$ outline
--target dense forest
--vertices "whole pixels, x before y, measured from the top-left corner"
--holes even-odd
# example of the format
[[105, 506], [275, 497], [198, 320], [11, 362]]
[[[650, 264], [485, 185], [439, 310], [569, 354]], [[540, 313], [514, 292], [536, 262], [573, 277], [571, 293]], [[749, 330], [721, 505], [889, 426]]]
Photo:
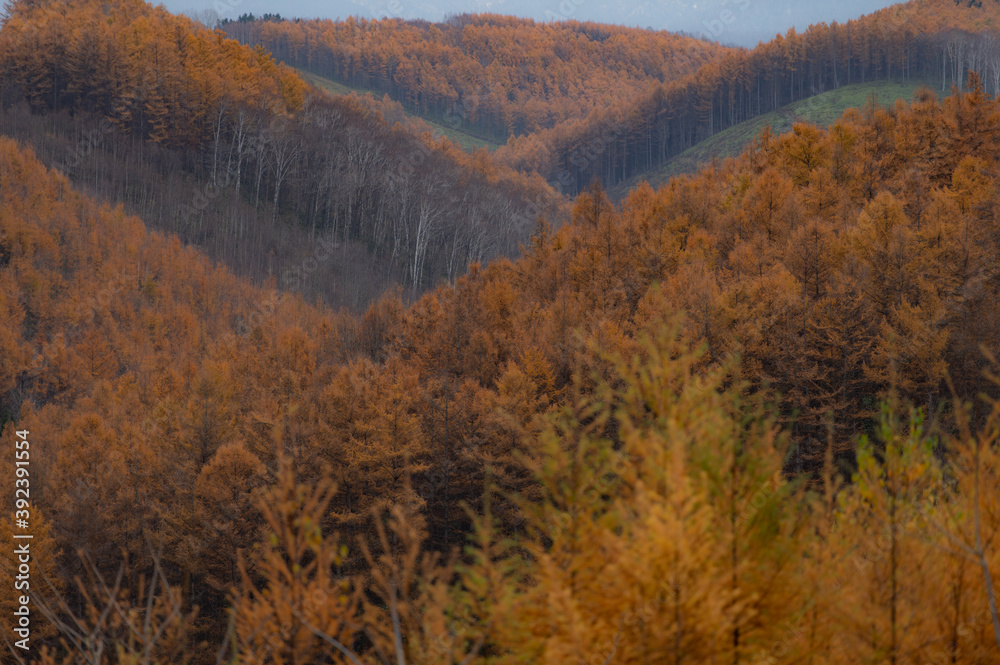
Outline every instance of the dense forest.
[[915, 0], [842, 24], [819, 24], [798, 35], [794, 30], [752, 50], [716, 46], [660, 32], [570, 22], [547, 24], [495, 16], [458, 16], [442, 26], [395, 20], [338, 22], [265, 20], [227, 22], [223, 28], [246, 43], [264, 45], [283, 61], [353, 85], [379, 88], [412, 110], [453, 120], [507, 144], [496, 153], [499, 161], [527, 173], [538, 172], [555, 187], [575, 195], [598, 176], [607, 188], [653, 169], [694, 144], [722, 130], [820, 92], [871, 80], [915, 80], [938, 84], [942, 93], [963, 84], [967, 69], [978, 72], [991, 95], [1000, 91], [1000, 23], [997, 1], [957, 3], [953, 0]]
[[389, 125], [381, 113], [355, 100], [309, 90], [298, 76], [260, 49], [254, 50], [138, 0], [110, 4], [95, 1], [73, 3], [15, 3], [0, 35], [0, 67], [4, 72], [0, 126], [7, 135], [32, 143], [48, 165], [58, 167], [91, 193], [126, 206], [159, 229], [172, 232], [259, 283], [273, 276], [281, 285], [333, 304], [362, 308], [392, 285], [403, 285], [409, 296], [463, 273], [468, 263], [514, 255], [531, 234], [539, 215], [560, 221], [564, 202], [540, 180], [496, 165], [485, 155], [467, 155], [445, 140]]
[[536, 171], [568, 193], [579, 192], [597, 176], [607, 188], [652, 170], [699, 141], [736, 124], [831, 89], [864, 81], [900, 79], [928, 82], [945, 95], [953, 85], [963, 86], [967, 70], [977, 71], [991, 95], [1000, 91], [1000, 4], [995, 0], [968, 3], [951, 0], [917, 0], [892, 6], [843, 24], [816, 24], [801, 34], [792, 31], [752, 50], [731, 50], [688, 77], [657, 87], [630, 100], [625, 107], [611, 107], [586, 117], [518, 138], [496, 153], [500, 160], [516, 168]]
[[[601, 649], [623, 663], [651, 657], [843, 662], [993, 662], [997, 649], [986, 573], [997, 568], [997, 412], [989, 371], [1000, 332], [998, 302], [1000, 107], [973, 82], [973, 92], [886, 111], [875, 107], [848, 115], [827, 132], [801, 125], [788, 137], [766, 137], [735, 162], [655, 191], [641, 187], [618, 209], [595, 187], [577, 201], [571, 225], [537, 233], [522, 259], [497, 261], [426, 295], [409, 310], [390, 295], [362, 316], [326, 313], [290, 296], [254, 289], [119, 211], [93, 204], [8, 141], [3, 155], [4, 415], [33, 436], [50, 559], [41, 563], [60, 584], [38, 600], [62, 631], [62, 651], [94, 663], [88, 644], [156, 654], [155, 662], [211, 661], [218, 651], [251, 662], [305, 662], [342, 657], [327, 637], [369, 661], [440, 662], [440, 650], [473, 660], [571, 662]], [[472, 532], [477, 542], [458, 561], [447, 557]]]
[[[925, 86], [912, 102], [849, 110], [827, 130], [800, 122], [784, 136], [765, 131], [738, 157], [654, 189], [645, 183], [614, 204], [596, 178], [568, 205], [542, 182], [398, 125], [356, 99], [327, 97], [258, 50], [134, 0], [55, 2], [17, 0], [0, 30], [3, 108], [0, 143], [0, 437], [12, 452], [30, 442], [31, 652], [19, 650], [13, 622], [0, 620], [0, 662], [54, 665], [233, 664], [471, 665], [652, 663], [974, 665], [1000, 664], [1000, 365], [1000, 98], [975, 69], [945, 96]], [[286, 279], [288, 262], [269, 269], [242, 263], [300, 232], [309, 252], [352, 242], [357, 263], [315, 254], [298, 269], [321, 284], [332, 270], [358, 271], [366, 255], [396, 257], [365, 234], [405, 237], [414, 217], [393, 217], [400, 191], [378, 189], [402, 146], [423, 146], [425, 160], [406, 173], [412, 215], [439, 214], [423, 274], [393, 276], [369, 287], [371, 304], [353, 311]], [[217, 246], [132, 212], [198, 206], [202, 231], [226, 239]], [[18, 474], [13, 453], [5, 456], [0, 537], [13, 542]], [[474, 257], [439, 229], [470, 234], [475, 219], [487, 239], [502, 230], [511, 244]], [[21, 604], [16, 557], [0, 555], [0, 606], [8, 619]], [[294, 167], [279, 177], [277, 155], [287, 136], [297, 137]], [[172, 198], [186, 184], [212, 181], [203, 204]], [[315, 218], [295, 212], [319, 200], [334, 207]], [[536, 204], [525, 212], [503, 212], [516, 201]], [[941, 20], [968, 16], [964, 3]], [[903, 16], [921, 2], [890, 8]]]
[[442, 24], [391, 19], [377, 20], [314, 21], [262, 19], [224, 22], [220, 27], [244, 43], [264, 46], [281, 61], [358, 87], [379, 89], [415, 112], [458, 121], [467, 129], [503, 143], [507, 138], [554, 126], [569, 119], [584, 118], [597, 109], [621, 105], [632, 96], [693, 72], [728, 50], [708, 42], [667, 33], [572, 21], [541, 23], [502, 15], [459, 15]]

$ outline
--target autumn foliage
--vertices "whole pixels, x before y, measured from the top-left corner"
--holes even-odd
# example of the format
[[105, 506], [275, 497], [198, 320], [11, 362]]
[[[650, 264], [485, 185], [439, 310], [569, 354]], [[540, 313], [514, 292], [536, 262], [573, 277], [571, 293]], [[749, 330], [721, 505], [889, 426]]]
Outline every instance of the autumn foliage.
[[352, 85], [382, 90], [414, 112], [458, 121], [469, 131], [500, 140], [545, 129], [569, 119], [585, 118], [595, 110], [624, 104], [630, 97], [693, 72], [728, 49], [696, 39], [672, 34], [575, 21], [544, 23], [491, 14], [460, 15], [440, 24], [395, 19], [369, 20], [351, 18], [336, 22], [330, 20], [227, 22], [221, 28], [246, 43], [265, 46], [279, 60]]
[[[3, 147], [4, 414], [39, 440], [40, 506], [49, 522], [64, 591], [74, 595], [74, 576], [111, 581], [127, 555], [126, 597], [160, 574], [179, 597], [159, 595], [163, 615], [189, 617], [170, 635], [200, 662], [224, 640], [240, 654], [282, 662], [338, 652], [327, 637], [370, 659], [402, 647], [416, 663], [431, 649], [516, 660], [542, 651], [555, 663], [599, 650], [628, 662], [652, 654], [720, 654], [744, 660], [776, 648], [788, 624], [811, 627], [788, 648], [839, 663], [843, 649], [862, 659], [943, 649], [963, 656], [994, 648], [982, 573], [997, 566], [992, 542], [969, 531], [975, 509], [991, 525], [993, 493], [973, 490], [994, 468], [995, 409], [975, 396], [993, 392], [981, 348], [995, 348], [996, 177], [1000, 115], [973, 80], [974, 92], [887, 110], [874, 107], [848, 114], [828, 132], [802, 125], [783, 138], [766, 136], [738, 160], [656, 191], [643, 186], [617, 208], [596, 188], [579, 197], [572, 224], [555, 232], [542, 227], [521, 259], [479, 268], [407, 309], [389, 295], [362, 317], [325, 313], [290, 297], [249, 287], [168, 238], [147, 232], [136, 219], [86, 200], [9, 141]], [[878, 629], [874, 642], [843, 613], [860, 595]], [[925, 416], [879, 415], [883, 400], [920, 406]], [[472, 530], [481, 543], [460, 563], [446, 557]], [[920, 614], [940, 597], [955, 600], [947, 616]], [[893, 550], [864, 540], [885, 524]], [[287, 577], [287, 556], [313, 562]], [[224, 608], [232, 602], [239, 615], [228, 636]], [[476, 527], [462, 504], [490, 517]], [[449, 616], [437, 628], [416, 616]], [[337, 488], [306, 499], [327, 480]], [[499, 545], [513, 535], [517, 550]]]
[[10, 73], [25, 82], [25, 92], [33, 106], [55, 109], [67, 107], [96, 111], [115, 120], [121, 128], [162, 143], [195, 145], [208, 139], [221, 114], [234, 114], [240, 106], [262, 108], [278, 114], [294, 112], [302, 107], [306, 86], [289, 68], [276, 64], [267, 52], [242, 48], [219, 33], [195, 29], [191, 21], [135, 0], [106, 6], [89, 1], [66, 4], [16, 2], [4, 24], [1, 55]]
[[997, 36], [996, 18], [1000, 5], [994, 0], [970, 3], [951, 0], [914, 0], [897, 4], [843, 24], [817, 24], [800, 33], [793, 29], [751, 50], [732, 49], [721, 54], [690, 75], [642, 92], [621, 105], [609, 105], [584, 118], [569, 119], [557, 126], [518, 138], [497, 152], [500, 161], [520, 169], [535, 170], [567, 192], [578, 193], [596, 177], [608, 188], [658, 169], [664, 162], [720, 131], [829, 90], [867, 81], [899, 80], [929, 82], [944, 95], [954, 86], [962, 87], [967, 70], [977, 71], [991, 95], [1000, 93], [1000, 43]]
[[[827, 131], [801, 123], [784, 136], [764, 132], [741, 156], [655, 190], [643, 184], [617, 205], [594, 183], [575, 199], [568, 224], [555, 226], [539, 218], [518, 257], [479, 263], [408, 304], [391, 290], [362, 313], [336, 312], [278, 288], [276, 276], [256, 286], [169, 234], [149, 230], [122, 206], [97, 203], [11, 138], [0, 139], [0, 437], [30, 429], [36, 545], [37, 662], [48, 663], [646, 663], [994, 663], [1000, 650], [996, 579], [1000, 572], [1000, 388], [995, 350], [1000, 347], [1000, 104], [975, 76], [943, 100], [925, 88], [914, 103], [850, 110]], [[7, 559], [0, 567], [0, 608], [14, 603]], [[4, 501], [11, 501], [13, 473], [3, 473]]]
[[842, 24], [817, 24], [800, 33], [793, 30], [753, 49], [728, 48], [667, 33], [567, 21], [547, 24], [487, 14], [458, 16], [442, 24], [397, 20], [228, 21], [221, 27], [245, 43], [266, 46], [280, 60], [352, 85], [381, 90], [416, 113], [432, 116], [505, 144], [496, 152], [499, 162], [528, 173], [536, 171], [556, 187], [576, 195], [597, 176], [607, 188], [644, 174], [697, 143], [725, 129], [825, 91], [867, 81], [908, 80], [935, 82], [942, 94], [964, 83], [966, 68], [979, 72], [992, 95], [1000, 91], [1000, 53], [996, 33], [997, 1], [912, 0]]
[[470, 262], [516, 255], [520, 243], [528, 240], [538, 215], [561, 219], [564, 201], [538, 177], [500, 166], [484, 152], [472, 156], [423, 128], [395, 122], [392, 104], [369, 105], [356, 98], [334, 97], [310, 87], [262, 48], [252, 48], [145, 2], [14, 2], [0, 34], [0, 126], [6, 134], [34, 145], [40, 158], [98, 198], [120, 203], [158, 230], [174, 233], [258, 284], [273, 276], [282, 289], [358, 311], [394, 285], [405, 286], [408, 298], [462, 273]]

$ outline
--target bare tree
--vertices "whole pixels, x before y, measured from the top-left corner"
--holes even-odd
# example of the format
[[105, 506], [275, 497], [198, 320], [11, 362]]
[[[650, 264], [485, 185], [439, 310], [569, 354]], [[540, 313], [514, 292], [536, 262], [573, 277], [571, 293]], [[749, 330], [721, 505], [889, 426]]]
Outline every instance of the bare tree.
[[279, 204], [281, 187], [285, 181], [294, 170], [302, 148], [301, 140], [293, 128], [289, 127], [287, 123], [280, 121], [272, 124], [269, 146], [269, 160], [274, 178], [274, 189], [272, 221], [276, 219]]

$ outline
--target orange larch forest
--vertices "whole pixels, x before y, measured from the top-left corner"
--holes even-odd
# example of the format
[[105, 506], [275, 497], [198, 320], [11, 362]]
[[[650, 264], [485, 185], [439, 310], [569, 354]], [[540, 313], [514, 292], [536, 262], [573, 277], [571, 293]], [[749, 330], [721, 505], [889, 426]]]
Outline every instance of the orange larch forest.
[[[312, 88], [260, 48], [251, 49], [189, 20], [136, 0], [109, 3], [89, 0], [69, 4], [16, 2], [0, 34], [0, 96], [3, 100], [0, 128], [9, 136], [31, 143], [46, 165], [60, 169], [89, 193], [121, 203], [157, 229], [176, 234], [260, 285], [274, 277], [280, 287], [329, 304], [362, 310], [385, 290], [401, 284], [408, 299], [462, 273], [470, 262], [484, 262], [499, 256], [513, 256], [529, 238], [539, 215], [561, 221], [569, 206], [541, 178], [498, 165], [485, 154], [468, 155], [446, 139], [387, 122], [385, 105], [374, 109], [356, 99], [331, 96]], [[316, 263], [317, 239], [338, 260]]]
[[380, 90], [416, 112], [446, 118], [457, 115], [470, 130], [504, 142], [508, 137], [531, 133], [572, 119], [585, 118], [595, 110], [621, 104], [634, 95], [695, 72], [700, 67], [729, 50], [716, 44], [669, 33], [574, 21], [544, 23], [498, 15], [458, 15], [439, 25], [397, 19], [285, 21], [270, 19], [225, 21], [220, 28], [245, 43], [264, 46], [279, 60], [352, 85]]
[[[23, 133], [0, 138], [0, 441], [30, 440], [32, 637], [27, 657], [15, 644], [13, 613], [20, 605], [16, 558], [0, 554], [2, 663], [140, 664], [1000, 663], [1000, 102], [975, 72], [943, 98], [924, 87], [913, 102], [849, 110], [827, 130], [800, 122], [783, 135], [765, 131], [739, 157], [612, 202], [596, 179], [571, 202], [484, 156], [433, 147], [360, 105], [320, 95], [262, 52], [133, 0], [56, 3], [18, 0], [0, 31], [4, 126]], [[161, 225], [147, 227], [130, 196], [152, 199], [170, 191], [150, 188], [166, 163], [224, 183], [207, 191], [242, 205], [259, 232], [297, 228], [309, 237], [298, 199], [284, 205], [272, 151], [262, 203], [249, 194], [258, 164], [231, 159], [242, 118], [256, 117], [274, 151], [282, 132], [306, 132], [320, 107], [333, 123], [324, 128], [336, 146], [362, 146], [325, 183], [343, 183], [367, 154], [391, 154], [390, 147], [425, 145], [445, 167], [405, 208], [418, 220], [445, 199], [454, 206], [453, 230], [477, 220], [458, 196], [546, 194], [516, 255], [492, 254], [417, 290], [403, 279], [363, 307], [337, 309], [281, 282], [280, 272], [251, 272], [234, 255], [214, 255]], [[368, 196], [379, 181], [358, 177], [337, 203], [362, 209], [354, 218], [359, 244], [381, 215], [387, 229], [413, 231]], [[147, 150], [149, 177], [101, 189], [105, 152], [123, 159]], [[51, 136], [83, 127], [83, 117], [115, 123], [92, 147], [53, 159], [59, 153]], [[12, 543], [17, 482], [13, 455], [4, 455], [0, 539]], [[144, 44], [176, 69], [170, 77], [145, 74], [120, 39]], [[105, 53], [118, 66], [68, 78], [66, 53]], [[304, 161], [288, 196], [323, 182]], [[218, 63], [245, 63], [240, 93]], [[234, 250], [250, 256], [261, 249], [231, 230]], [[437, 257], [448, 255], [439, 234], [425, 240]]]

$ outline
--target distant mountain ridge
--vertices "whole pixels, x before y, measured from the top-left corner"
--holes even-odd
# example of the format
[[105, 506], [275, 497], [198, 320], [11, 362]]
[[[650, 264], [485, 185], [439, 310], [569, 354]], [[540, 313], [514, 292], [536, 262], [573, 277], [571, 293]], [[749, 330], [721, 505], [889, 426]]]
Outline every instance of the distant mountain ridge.
[[677, 80], [729, 51], [724, 47], [688, 37], [586, 22], [543, 23], [494, 14], [460, 14], [436, 25], [421, 21], [347, 19], [343, 21], [247, 20], [249, 16], [222, 24], [220, 28], [247, 45], [264, 47], [282, 62], [347, 85], [381, 91], [404, 105], [408, 111], [441, 122], [463, 126], [500, 144], [510, 137], [531, 133], [611, 107], [627, 104], [630, 97], [646, 92], [650, 87]]
[[[766, 42], [792, 25], [802, 31], [812, 23], [838, 21], [842, 22], [885, 6], [885, 0], [846, 0], [834, 3], [812, 3], [788, 1], [761, 2], [748, 0], [730, 0], [720, 3], [701, 3], [682, 0], [644, 0], [628, 4], [582, 0], [563, 0], [541, 3], [524, 0], [484, 0], [429, 2], [425, 0], [344, 0], [332, 3], [321, 0], [301, 0], [278, 10], [283, 16], [307, 19], [394, 18], [440, 22], [452, 16], [467, 13], [484, 13], [503, 14], [547, 22], [573, 20], [683, 33], [729, 44], [752, 48], [759, 42]], [[268, 0], [243, 0], [232, 6], [221, 1], [216, 3], [218, 18], [235, 19], [239, 14], [249, 12], [259, 15], [276, 11], [275, 5]], [[171, 0], [166, 4], [177, 12], [190, 9], [189, 0]], [[781, 16], [781, 30], [772, 27], [777, 16]]]
[[[1000, 88], [1000, 66], [989, 36], [997, 27], [997, 0], [969, 4], [946, 0], [917, 0], [889, 7], [843, 24], [818, 24], [803, 33], [789, 32], [752, 50], [734, 49], [705, 50], [706, 60], [692, 69], [683, 62], [684, 49], [702, 49], [683, 38], [571, 20], [552, 25], [490, 14], [453, 16], [445, 23], [364, 20], [228, 23], [225, 30], [248, 43], [265, 45], [280, 59], [354, 86], [378, 90], [404, 104], [409, 111], [502, 144], [495, 154], [499, 162], [525, 173], [538, 173], [556, 189], [574, 195], [596, 177], [609, 189], [657, 172], [668, 160], [721, 131], [799, 101], [847, 85], [877, 81], [905, 83], [941, 78], [940, 92], [963, 82], [966, 65], [979, 72], [989, 93]], [[575, 62], [569, 48], [581, 48], [574, 39], [595, 49], [623, 72], [640, 63], [638, 72], [608, 77], [600, 67], [577, 87], [572, 69], [558, 70]], [[752, 7], [737, 3], [707, 23], [721, 38], [733, 26], [747, 21]], [[673, 75], [650, 66], [649, 47], [674, 49], [662, 63], [677, 60]], [[513, 63], [520, 63], [517, 75], [496, 86], [497, 76]], [[564, 84], [559, 88], [524, 73], [545, 72]], [[605, 47], [618, 38], [631, 62]], [[455, 60], [472, 55], [469, 66], [458, 67]], [[555, 34], [559, 50], [545, 44]]]
[[573, 120], [513, 141], [496, 152], [498, 157], [513, 168], [539, 172], [548, 182], [559, 183], [565, 192], [579, 192], [596, 178], [608, 188], [658, 169], [668, 160], [721, 131], [794, 102], [846, 85], [876, 80], [938, 80], [945, 91], [952, 85], [964, 85], [966, 69], [978, 71], [990, 95], [1000, 90], [1000, 53], [996, 36], [1000, 21], [1000, 2], [989, 0], [970, 5], [952, 0], [912, 0], [843, 24], [813, 26], [803, 34], [792, 31], [751, 51], [732, 50], [685, 79], [660, 85], [633, 98], [628, 104], [600, 110], [583, 119]]

